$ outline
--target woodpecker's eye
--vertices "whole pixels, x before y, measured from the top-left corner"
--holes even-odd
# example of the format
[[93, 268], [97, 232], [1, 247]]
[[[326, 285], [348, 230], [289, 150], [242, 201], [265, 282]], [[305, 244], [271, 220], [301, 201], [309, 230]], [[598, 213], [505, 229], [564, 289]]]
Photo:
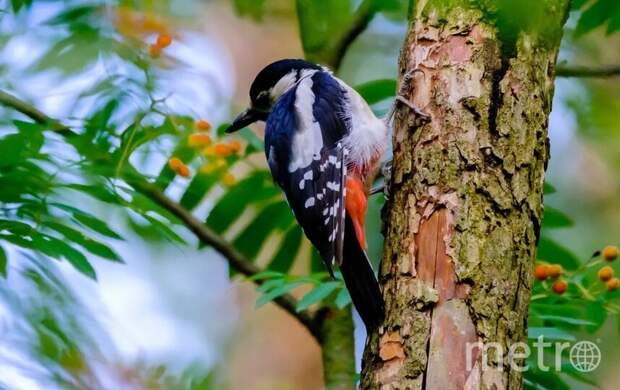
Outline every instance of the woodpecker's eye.
[[267, 111], [271, 108], [272, 102], [272, 100], [269, 92], [267, 91], [261, 91], [256, 97], [253, 101], [251, 106], [255, 109], [260, 110]]

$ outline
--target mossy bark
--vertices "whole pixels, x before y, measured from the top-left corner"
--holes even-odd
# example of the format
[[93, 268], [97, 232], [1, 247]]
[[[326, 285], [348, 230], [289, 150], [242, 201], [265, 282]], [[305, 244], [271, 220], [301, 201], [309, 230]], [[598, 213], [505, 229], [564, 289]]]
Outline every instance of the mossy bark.
[[325, 387], [328, 390], [349, 390], [355, 388], [355, 380], [354, 337], [353, 333], [354, 325], [350, 306], [344, 309], [340, 310], [332, 308], [324, 308], [318, 314], [317, 320], [320, 325], [323, 368]]
[[[526, 338], [528, 305], [532, 283], [532, 271], [543, 210], [542, 200], [544, 172], [549, 155], [547, 128], [553, 93], [554, 71], [560, 38], [568, 7], [568, 0], [540, 0], [536, 5], [545, 16], [545, 27], [498, 25], [498, 10], [492, 8], [496, 2], [457, 0], [419, 0], [412, 11], [410, 27], [400, 58], [400, 95], [431, 117], [425, 122], [404, 104], [396, 111], [393, 140], [394, 156], [386, 223], [386, 239], [380, 277], [386, 304], [386, 322], [369, 337], [364, 355], [362, 385], [363, 389], [517, 389], [522, 387], [522, 375], [509, 364], [508, 347]], [[492, 348], [485, 354], [473, 347], [477, 342], [496, 343], [503, 348], [503, 355]]]

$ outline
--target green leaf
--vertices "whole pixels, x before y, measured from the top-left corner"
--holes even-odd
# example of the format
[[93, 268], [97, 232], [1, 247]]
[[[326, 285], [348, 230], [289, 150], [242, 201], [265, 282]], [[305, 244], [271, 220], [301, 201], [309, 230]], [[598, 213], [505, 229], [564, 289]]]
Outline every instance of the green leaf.
[[219, 199], [207, 218], [206, 222], [216, 233], [221, 234], [226, 231], [231, 224], [241, 215], [247, 206], [272, 198], [280, 194], [280, 192], [273, 184], [267, 171], [262, 170], [254, 172], [249, 176], [242, 180], [227, 192]]
[[620, 7], [617, 6], [615, 11], [611, 16], [608, 23], [607, 34], [609, 35], [616, 32], [620, 30]]
[[396, 94], [397, 82], [393, 79], [381, 79], [367, 82], [359, 85], [355, 87], [359, 94], [371, 105], [382, 101], [389, 98], [393, 98]]
[[41, 234], [35, 231], [31, 231], [28, 235], [2, 235], [0, 237], [10, 242], [23, 248], [32, 249], [40, 252], [50, 257], [57, 259], [66, 259], [76, 270], [93, 279], [96, 279], [96, 273], [93, 267], [82, 253], [64, 241], [48, 235]]
[[279, 201], [271, 204], [263, 208], [241, 233], [234, 239], [233, 244], [242, 254], [251, 259], [255, 258], [269, 236], [276, 230], [283, 230], [293, 224], [293, 217], [287, 203], [283, 201]]
[[32, 0], [11, 0], [11, 5], [14, 12], [16, 13], [20, 11], [22, 7], [30, 7], [32, 3]]
[[343, 287], [339, 292], [335, 300], [335, 305], [339, 308], [337, 309], [342, 309], [352, 303], [352, 301], [349, 293], [347, 289]]
[[73, 228], [54, 221], [45, 222], [45, 226], [46, 226], [62, 234], [65, 238], [82, 247], [91, 253], [100, 257], [113, 261], [122, 262], [122, 261], [116, 252], [106, 245], [100, 242], [86, 236], [81, 232]]
[[247, 155], [251, 154], [255, 152], [262, 151], [264, 150], [264, 144], [262, 140], [253, 132], [248, 128], [246, 128], [239, 131], [238, 134], [247, 142], [247, 146], [245, 150], [245, 154]]
[[260, 272], [246, 279], [250, 281], [266, 280], [276, 278], [282, 278], [286, 275], [285, 274], [281, 272], [271, 271], [270, 270], [266, 271]]
[[64, 258], [77, 270], [92, 279], [96, 280], [96, 273], [94, 269], [83, 254], [79, 251], [68, 244], [61, 240], [54, 239], [50, 239], [50, 245], [55, 247], [62, 256]]
[[562, 265], [565, 270], [575, 270], [580, 264], [580, 263], [576, 256], [564, 247], [558, 244], [552, 239], [545, 237], [541, 237], [540, 242], [539, 240], [537, 258], [552, 263], [556, 263]]
[[3, 278], [7, 276], [7, 256], [5, 251], [1, 245], [0, 247], [0, 274]]
[[73, 213], [73, 218], [82, 225], [87, 227], [92, 230], [98, 233], [108, 237], [117, 239], [122, 240], [122, 237], [111, 229], [110, 229], [106, 223], [99, 219], [91, 215], [84, 213]]
[[530, 369], [525, 372], [524, 389], [531, 390], [572, 390], [562, 379], [556, 371], [552, 370], [546, 371], [542, 371], [537, 367], [535, 362], [530, 365]]
[[116, 46], [116, 42], [112, 38], [105, 36], [97, 29], [83, 23], [72, 25], [72, 34], [56, 42], [50, 48], [34, 65], [31, 70], [39, 72], [52, 68], [62, 71], [65, 75], [69, 75], [81, 72], [89, 65], [99, 59], [101, 55], [112, 52]]
[[0, 156], [3, 156], [0, 160], [0, 168], [16, 165], [27, 159], [37, 157], [43, 142], [42, 134], [38, 133], [28, 132], [21, 132], [16, 134], [10, 134], [0, 139]]
[[545, 181], [544, 183], [544, 187], [543, 191], [545, 195], [547, 195], [552, 194], [557, 192], [556, 188], [551, 184]]
[[321, 58], [312, 58], [319, 55], [320, 52], [330, 45], [348, 29], [352, 19], [353, 6], [351, 0], [325, 0], [321, 1], [309, 0], [299, 0], [296, 3], [302, 45], [307, 57], [309, 56], [311, 60], [324, 60]]
[[575, 36], [579, 37], [603, 25], [615, 12], [620, 3], [616, 0], [598, 0], [584, 11], [578, 21], [575, 31]]
[[119, 204], [119, 199], [116, 193], [105, 185], [96, 185], [84, 184], [73, 183], [69, 184], [65, 184], [64, 187], [79, 191], [88, 195], [103, 202], [108, 203], [115, 204]]
[[189, 210], [193, 210], [197, 206], [207, 193], [219, 180], [219, 176], [216, 173], [209, 175], [198, 174], [193, 177], [189, 185], [183, 194], [180, 200], [180, 204], [185, 208]]
[[269, 264], [267, 268], [274, 271], [288, 272], [293, 264], [296, 257], [299, 252], [301, 243], [302, 244], [303, 232], [296, 224], [287, 232], [277, 252]]
[[265, 7], [265, 0], [234, 0], [233, 4], [236, 12], [241, 16], [248, 16], [255, 20], [261, 20], [264, 15]]
[[555, 340], [566, 341], [576, 341], [576, 337], [572, 334], [557, 328], [547, 327], [530, 327], [528, 330], [528, 339], [535, 340], [542, 335], [545, 339]]
[[545, 206], [544, 211], [543, 225], [543, 229], [548, 228], [548, 229], [569, 227], [574, 225], [573, 221], [566, 215], [561, 211], [555, 208], [549, 206]]
[[280, 278], [276, 278], [270, 279], [266, 281], [256, 288], [260, 292], [261, 292], [265, 293], [278, 287], [286, 284], [290, 282], [284, 277]]
[[164, 223], [158, 219], [146, 214], [140, 216], [144, 218], [155, 228], [161, 233], [168, 239], [173, 242], [176, 242], [180, 244], [186, 244], [186, 241], [179, 235], [170, 227], [165, 223]]
[[325, 271], [326, 269], [324, 262], [318, 251], [312, 245], [311, 251], [310, 272], [313, 273]]
[[298, 303], [296, 308], [297, 312], [302, 311], [306, 309], [310, 306], [324, 299], [328, 296], [339, 287], [341, 286], [341, 282], [337, 281], [329, 281], [331, 282], [326, 282], [319, 285], [304, 296]]
[[287, 293], [293, 289], [305, 283], [305, 282], [296, 281], [281, 285], [278, 287], [261, 296], [257, 301], [255, 307], [258, 308], [278, 297], [279, 297]]
[[596, 324], [595, 322], [584, 319], [575, 318], [562, 316], [552, 315], [548, 315], [540, 314], [536, 316], [542, 320], [548, 321], [552, 323], [565, 323], [569, 325], [588, 326], [595, 326]]

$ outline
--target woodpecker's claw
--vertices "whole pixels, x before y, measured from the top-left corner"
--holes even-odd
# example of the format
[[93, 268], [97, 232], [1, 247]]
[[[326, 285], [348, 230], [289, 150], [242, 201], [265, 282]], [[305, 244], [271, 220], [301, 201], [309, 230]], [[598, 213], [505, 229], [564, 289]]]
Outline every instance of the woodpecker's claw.
[[375, 195], [384, 192], [385, 186], [384, 184], [380, 184], [370, 189], [369, 194], [369, 196]]
[[430, 122], [431, 118], [430, 114], [428, 114], [424, 112], [418, 108], [413, 105], [408, 99], [401, 95], [397, 95], [395, 98], [396, 101], [401, 103], [405, 105], [411, 109], [415, 114], [417, 116], [421, 119], [426, 122]]
[[370, 189], [369, 196], [375, 195], [381, 193], [383, 193], [386, 199], [390, 198], [389, 197], [389, 186], [386, 184], [390, 182], [391, 176], [392, 164], [392, 160], [391, 160], [384, 163], [381, 168], [381, 174], [384, 178], [382, 183]]

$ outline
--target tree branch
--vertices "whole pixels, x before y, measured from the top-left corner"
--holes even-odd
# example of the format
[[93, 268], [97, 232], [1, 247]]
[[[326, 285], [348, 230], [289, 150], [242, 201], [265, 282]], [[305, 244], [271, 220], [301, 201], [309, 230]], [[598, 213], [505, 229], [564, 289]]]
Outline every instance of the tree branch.
[[345, 54], [349, 47], [362, 32], [365, 31], [370, 22], [374, 17], [376, 13], [376, 6], [374, 0], [364, 0], [360, 5], [353, 16], [353, 19], [349, 28], [340, 38], [332, 50], [332, 56], [330, 66], [334, 69], [339, 69], [340, 66]]
[[[138, 190], [180, 219], [189, 230], [203, 243], [211, 246], [223, 256], [232, 267], [244, 275], [251, 277], [263, 271], [246, 258], [229, 243], [196, 218], [186, 209], [163, 193], [156, 187], [144, 180], [132, 179], [131, 184]], [[41, 124], [50, 124], [54, 130], [66, 135], [78, 135], [68, 127], [37, 109], [28, 103], [0, 89], [0, 104], [14, 109]], [[291, 294], [284, 294], [273, 301], [294, 317], [306, 327], [316, 340], [320, 342], [320, 332], [313, 316], [308, 311], [296, 312], [297, 301]], [[258, 286], [263, 282], [254, 281]]]
[[584, 66], [558, 66], [556, 70], [556, 77], [570, 77], [593, 78], [605, 78], [609, 77], [620, 76], [620, 65], [610, 65], [612, 66], [607, 66], [595, 68]]
[[35, 107], [4, 91], [0, 90], [0, 104], [11, 108], [29, 117], [39, 124], [46, 124], [50, 125], [51, 129], [59, 133], [67, 135], [71, 134], [75, 135], [75, 133], [68, 127], [53, 119], [37, 109]]
[[[253, 276], [263, 271], [246, 258], [229, 243], [196, 218], [186, 209], [176, 202], [169, 198], [156, 187], [151, 184], [143, 182], [131, 183], [141, 192], [181, 220], [189, 230], [193, 232], [199, 240], [203, 243], [211, 246], [223, 256], [225, 257], [231, 266], [241, 273], [249, 277]], [[318, 341], [320, 340], [319, 331], [312, 315], [307, 311], [297, 312], [296, 309], [297, 300], [289, 294], [285, 294], [273, 300], [277, 303], [277, 304], [296, 318], [304, 325]], [[258, 285], [262, 284], [262, 280], [253, 281]]]
[[[306, 51], [306, 55], [308, 59], [325, 65], [336, 71], [340, 66], [346, 52], [354, 40], [365, 30], [372, 19], [376, 15], [377, 7], [374, 0], [363, 0], [354, 13], [350, 24], [347, 29], [338, 36], [334, 36], [329, 43], [314, 52], [310, 52]], [[303, 6], [301, 0], [297, 0], [298, 13]], [[299, 15], [300, 21], [301, 26], [301, 15]]]

